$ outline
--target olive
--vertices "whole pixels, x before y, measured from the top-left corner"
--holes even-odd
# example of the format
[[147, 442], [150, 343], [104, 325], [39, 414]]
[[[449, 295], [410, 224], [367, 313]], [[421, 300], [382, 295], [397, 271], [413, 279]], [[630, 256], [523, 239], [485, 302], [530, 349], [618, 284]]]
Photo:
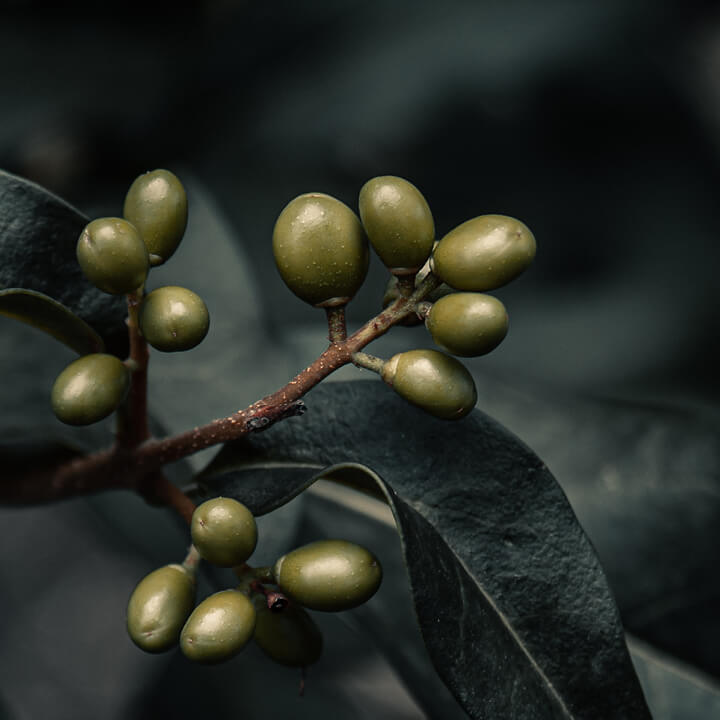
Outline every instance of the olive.
[[497, 347], [507, 334], [508, 326], [508, 317], [504, 305], [496, 297], [478, 293], [465, 293], [461, 292], [447, 295], [435, 302], [426, 318], [425, 324], [436, 344], [454, 355], [466, 357], [473, 357], [485, 354]]
[[420, 349], [397, 354], [385, 363], [380, 377], [405, 399], [435, 416], [444, 419], [454, 420], [463, 418], [474, 408], [477, 398], [477, 394], [474, 382], [468, 370], [455, 358], [434, 350]]
[[212, 564], [223, 567], [230, 567], [244, 563], [254, 551], [257, 541], [257, 529], [254, 517], [246, 506], [231, 498], [218, 497], [205, 502], [196, 508], [193, 514], [191, 524], [191, 534], [193, 543], [202, 557]]
[[229, 659], [241, 651], [251, 638], [255, 629], [256, 615], [253, 604], [245, 594], [237, 590], [228, 589], [211, 595], [198, 605], [187, 620], [181, 632], [180, 645], [183, 653], [191, 660], [209, 664], [221, 662]]
[[51, 392], [51, 403], [53, 411], [59, 420], [69, 425], [87, 425], [97, 422], [111, 414], [125, 398], [130, 382], [129, 371], [122, 361], [113, 355], [97, 353], [81, 357], [70, 364], [58, 375]]
[[259, 647], [273, 660], [281, 664], [296, 667], [305, 667], [317, 661], [322, 654], [323, 642], [321, 631], [307, 612], [295, 602], [277, 612], [268, 608], [264, 596], [257, 596], [255, 600], [257, 619], [254, 638]]
[[359, 209], [361, 220], [371, 244], [384, 264], [396, 275], [412, 274], [418, 271], [430, 255], [435, 235], [433, 218], [426, 200], [417, 188], [406, 180], [393, 176], [381, 176], [370, 180], [362, 187], [359, 197]]
[[276, 222], [273, 233], [273, 251], [277, 267], [283, 280], [293, 293], [309, 304], [320, 307], [331, 307], [345, 304], [354, 296], [366, 277], [369, 261], [368, 243], [360, 221], [353, 211], [339, 200], [321, 193], [308, 193], [295, 198], [281, 212]]
[[198, 295], [186, 288], [175, 286], [165, 286], [154, 290], [143, 299], [140, 309], [139, 322], [142, 333], [149, 344], [160, 351], [171, 352], [188, 350], [198, 345], [205, 337], [209, 328], [209, 315], [206, 305]]
[[501, 215], [483, 215], [467, 221], [457, 227], [442, 238], [433, 253], [431, 263], [432, 271], [442, 280], [455, 289], [480, 292], [497, 288], [511, 281], [528, 267], [534, 258], [536, 249], [535, 238], [529, 229], [519, 220]]
[[131, 185], [125, 198], [123, 214], [125, 218], [136, 226], [151, 256], [151, 265], [157, 265], [167, 260], [176, 250], [186, 229], [188, 214], [187, 197], [183, 185], [171, 171], [158, 169], [138, 176]]
[[146, 279], [149, 267], [148, 252], [137, 230], [132, 224], [121, 218], [107, 217], [91, 221], [80, 234], [76, 248], [77, 260], [84, 274], [98, 289], [110, 294], [123, 294], [133, 292], [142, 286]]
[[154, 653], [168, 650], [178, 642], [182, 628], [193, 608], [195, 596], [195, 580], [193, 575], [181, 565], [171, 564], [153, 571], [139, 582], [130, 598], [127, 611], [127, 627], [130, 637], [137, 646], [146, 651]]
[[362, 546], [343, 540], [322, 540], [294, 549], [276, 561], [273, 570], [275, 579], [282, 592], [307, 608], [324, 611], [341, 611], [355, 607], [367, 601], [378, 590], [382, 577], [382, 569], [379, 562], [371, 552]]

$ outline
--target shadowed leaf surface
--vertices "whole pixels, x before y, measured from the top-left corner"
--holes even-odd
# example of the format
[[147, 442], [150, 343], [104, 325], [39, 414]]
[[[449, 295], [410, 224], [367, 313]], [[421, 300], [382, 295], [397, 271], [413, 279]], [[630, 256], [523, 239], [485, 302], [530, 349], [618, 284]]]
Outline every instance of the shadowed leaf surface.
[[460, 423], [441, 422], [407, 405], [377, 382], [321, 384], [307, 396], [309, 412], [302, 418], [288, 420], [241, 443], [226, 446], [200, 480], [207, 496], [222, 494], [238, 498], [260, 515], [282, 504], [317, 477], [319, 470], [334, 464], [358, 463], [373, 469], [377, 486], [390, 504], [399, 529], [420, 627], [437, 671], [472, 718], [649, 717], [625, 644], [622, 627], [602, 570], [563, 493], [539, 458], [504, 428], [477, 411]]
[[78, 237], [89, 219], [56, 196], [36, 184], [0, 170], [0, 289], [23, 288], [46, 295], [60, 303], [95, 329], [104, 340], [110, 352], [124, 357], [127, 350], [127, 334], [123, 321], [126, 314], [124, 297], [110, 296], [95, 288], [84, 276], [77, 262], [75, 251]]
[[102, 339], [88, 324], [60, 303], [39, 292], [17, 288], [0, 290], [0, 313], [31, 325], [49, 334], [81, 355], [101, 352], [105, 349]]

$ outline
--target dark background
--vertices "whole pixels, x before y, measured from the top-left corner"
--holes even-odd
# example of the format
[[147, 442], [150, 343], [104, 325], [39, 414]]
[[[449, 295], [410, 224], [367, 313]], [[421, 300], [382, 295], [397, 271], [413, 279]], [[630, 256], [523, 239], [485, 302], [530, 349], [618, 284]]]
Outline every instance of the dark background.
[[[270, 241], [274, 220], [287, 201], [304, 191], [327, 191], [356, 209], [358, 190], [368, 178], [386, 173], [406, 177], [421, 189], [433, 209], [438, 237], [475, 214], [500, 213], [521, 218], [536, 234], [539, 254], [531, 270], [498, 294], [508, 307], [512, 331], [494, 354], [468, 363], [475, 372], [562, 388], [572, 393], [698, 408], [715, 415], [720, 397], [720, 304], [717, 300], [720, 253], [720, 13], [716, 3], [609, 0], [401, 2], [340, 1], [255, 3], [220, 1], [182, 3], [104, 2], [102, 14], [75, 5], [28, 2], [3, 3], [0, 15], [0, 167], [47, 186], [92, 217], [120, 213], [125, 192], [137, 174], [160, 166], [173, 170], [189, 186], [192, 250], [179, 250], [177, 262], [197, 273], [199, 286], [227, 291], [209, 303], [217, 335], [232, 316], [236, 340], [244, 341], [245, 317], [262, 321], [265, 346], [287, 349], [289, 358], [242, 372], [241, 399], [250, 403], [318, 353], [325, 334], [322, 317], [290, 295], [273, 267]], [[82, 717], [104, 697], [116, 704], [123, 691], [112, 683], [82, 694], [82, 662], [62, 668], [58, 659], [39, 684], [15, 668], [10, 675], [24, 690], [7, 695], [8, 717], [26, 717], [16, 700], [24, 693], [49, 717]], [[224, 386], [183, 416], [183, 381], [204, 371], [186, 365], [181, 373], [158, 378], [158, 404], [163, 392], [171, 430], [221, 414], [227, 397]], [[121, 541], [108, 538], [92, 572], [112, 585], [107, 559], [129, 566], [117, 591], [118, 614], [138, 573]], [[348, 311], [353, 326], [377, 310], [386, 277], [375, 257], [368, 281]], [[111, 506], [65, 506], [68, 526], [88, 522], [91, 535], [114, 513]], [[205, 273], [202, 254], [217, 253], [214, 238], [233, 242], [243, 270], [236, 281], [209, 257]], [[62, 515], [6, 515], [31, 547], [28, 523], [52, 522], [52, 538], [64, 537]], [[115, 660], [128, 671], [161, 674], [161, 665], [128, 647]], [[400, 330], [376, 351], [382, 355], [430, 340], [419, 330]], [[64, 607], [87, 574], [87, 558], [48, 607]], [[159, 686], [165, 693], [182, 674], [175, 658]], [[136, 687], [137, 707], [168, 711], [168, 705], [153, 706]], [[203, 705], [197, 698], [186, 700], [188, 714]], [[5, 672], [16, 666], [10, 654], [0, 661]], [[171, 282], [172, 264], [156, 274]], [[27, 583], [32, 570], [6, 582]], [[344, 701], [368, 691], [351, 687]], [[154, 538], [143, 535], [136, 545], [150, 547]], [[97, 648], [86, 644], [84, 658], [94, 658]], [[124, 717], [117, 707], [105, 717]], [[171, 367], [164, 357], [154, 367]]]

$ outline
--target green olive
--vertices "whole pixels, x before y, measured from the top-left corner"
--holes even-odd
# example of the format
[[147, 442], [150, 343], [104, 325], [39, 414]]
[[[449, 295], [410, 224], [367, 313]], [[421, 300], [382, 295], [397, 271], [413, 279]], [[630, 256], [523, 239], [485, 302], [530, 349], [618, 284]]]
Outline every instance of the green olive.
[[477, 394], [474, 382], [469, 372], [457, 359], [434, 350], [419, 349], [397, 354], [385, 363], [381, 375], [384, 381], [406, 400], [439, 418], [452, 420], [461, 419], [471, 412], [477, 400]]
[[213, 594], [197, 606], [185, 623], [180, 636], [180, 645], [183, 653], [191, 660], [209, 664], [218, 663], [229, 659], [239, 653], [253, 636], [256, 620], [256, 612], [250, 599], [242, 592], [230, 589]]
[[369, 261], [368, 243], [362, 225], [353, 211], [339, 200], [321, 193], [308, 193], [295, 198], [281, 212], [276, 222], [273, 233], [273, 251], [277, 267], [283, 280], [293, 293], [309, 304], [320, 307], [344, 305], [354, 296], [366, 277]]
[[99, 289], [110, 294], [124, 294], [133, 292], [142, 286], [146, 279], [149, 267], [149, 259], [147, 250], [136, 228], [124, 219], [109, 217], [92, 220], [80, 234], [76, 248], [77, 260], [85, 276]]
[[474, 357], [488, 353], [498, 346], [507, 334], [508, 326], [508, 316], [504, 306], [496, 297], [478, 293], [455, 293], [444, 296], [433, 304], [427, 317], [425, 323], [435, 343], [454, 355], [465, 357]]
[[244, 563], [254, 551], [257, 541], [257, 529], [255, 520], [249, 509], [241, 503], [231, 498], [218, 497], [207, 501], [198, 506], [192, 515], [191, 528], [192, 541], [201, 556], [210, 563], [223, 567], [230, 567]]
[[97, 353], [84, 356], [71, 363], [58, 375], [51, 392], [51, 403], [53, 411], [59, 420], [69, 425], [87, 425], [97, 422], [111, 414], [125, 398], [130, 382], [129, 371], [122, 361], [113, 355]]
[[371, 244], [383, 262], [395, 275], [412, 274], [418, 271], [430, 255], [435, 235], [433, 218], [426, 200], [417, 188], [406, 180], [393, 176], [382, 176], [371, 179], [362, 187], [359, 197], [359, 209], [361, 220]]
[[186, 229], [188, 214], [187, 197], [183, 185], [172, 172], [162, 169], [158, 169], [141, 175], [134, 180], [126, 196], [123, 213], [125, 218], [136, 226], [151, 256], [151, 265], [158, 265], [170, 258], [177, 248]]
[[171, 564], [153, 571], [139, 582], [130, 598], [127, 611], [127, 628], [132, 641], [143, 650], [153, 653], [166, 651], [178, 642], [182, 628], [193, 608], [195, 596], [195, 577], [181, 565]]
[[528, 267], [534, 258], [536, 249], [535, 238], [529, 229], [519, 220], [501, 215], [482, 215], [460, 225], [443, 237], [434, 251], [431, 263], [432, 271], [454, 289], [480, 292], [497, 288], [511, 281]]
[[379, 587], [382, 577], [382, 569], [376, 557], [366, 548], [344, 540], [324, 540], [305, 545], [290, 552], [277, 560], [272, 571], [281, 591], [307, 608], [324, 611], [341, 611], [355, 607], [369, 600]]
[[206, 305], [198, 295], [186, 288], [175, 286], [165, 286], [152, 291], [142, 301], [139, 316], [139, 322], [142, 333], [149, 344], [160, 351], [171, 352], [188, 350], [198, 345], [206, 337], [209, 327], [209, 315]]
[[273, 660], [281, 664], [296, 667], [305, 667], [317, 661], [322, 654], [323, 642], [321, 631], [307, 612], [295, 602], [277, 612], [268, 608], [264, 596], [257, 596], [254, 603], [257, 615], [257, 619], [254, 638], [259, 647]]

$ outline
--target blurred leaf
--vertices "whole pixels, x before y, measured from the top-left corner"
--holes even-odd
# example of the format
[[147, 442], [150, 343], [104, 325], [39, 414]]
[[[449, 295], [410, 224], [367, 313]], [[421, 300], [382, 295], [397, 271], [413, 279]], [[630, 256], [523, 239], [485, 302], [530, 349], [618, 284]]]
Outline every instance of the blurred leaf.
[[81, 355], [101, 352], [105, 349], [102, 339], [87, 323], [60, 303], [39, 292], [17, 288], [0, 290], [0, 313], [31, 325], [49, 334]]
[[77, 262], [75, 251], [77, 240], [88, 219], [61, 199], [35, 184], [6, 172], [0, 170], [0, 289], [19, 288], [36, 291], [54, 299], [94, 328], [104, 340], [110, 352], [123, 357], [127, 351], [127, 335], [124, 323], [126, 312], [124, 297], [107, 295], [96, 288], [84, 277]]
[[224, 448], [201, 478], [201, 490], [208, 496], [222, 494], [238, 498], [259, 515], [274, 509], [306, 487], [329, 465], [355, 463], [366, 466], [392, 509], [401, 537], [418, 620], [436, 670], [464, 708], [473, 718], [649, 717], [625, 644], [622, 627], [601, 567], [559, 487], [538, 457], [495, 422], [477, 411], [461, 423], [440, 422], [405, 403], [377, 382], [321, 384], [307, 396], [310, 413]]

